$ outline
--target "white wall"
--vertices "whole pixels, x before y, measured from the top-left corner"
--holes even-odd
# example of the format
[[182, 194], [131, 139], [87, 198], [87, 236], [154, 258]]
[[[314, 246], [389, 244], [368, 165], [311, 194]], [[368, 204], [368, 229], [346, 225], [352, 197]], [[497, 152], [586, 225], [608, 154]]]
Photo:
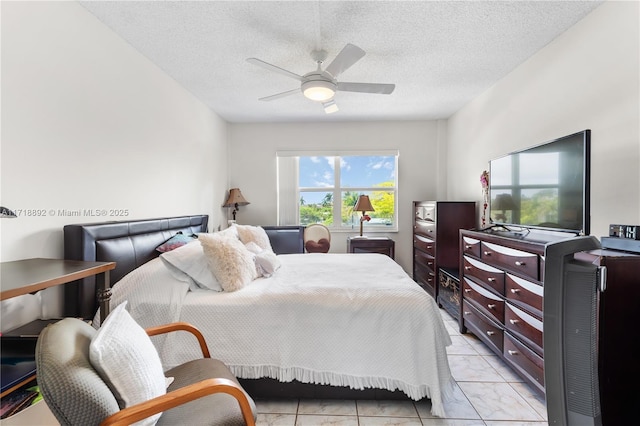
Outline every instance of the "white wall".
[[[395, 240], [396, 259], [411, 275], [412, 263], [412, 201], [434, 199], [441, 196], [438, 188], [446, 186], [441, 160], [446, 135], [444, 123], [434, 121], [409, 121], [403, 122], [314, 123], [280, 124], [229, 124], [229, 163], [230, 187], [239, 187], [245, 197], [251, 204], [240, 208], [237, 218], [238, 223], [261, 225], [272, 225], [277, 223], [277, 199], [276, 152], [280, 150], [336, 150], [399, 149], [399, 193], [398, 202], [399, 232], [386, 234]], [[331, 252], [346, 252], [346, 238], [354, 233], [337, 233], [333, 232]]]
[[606, 2], [499, 82], [456, 113], [448, 120], [449, 146], [447, 161], [449, 166], [448, 195], [454, 198], [481, 200], [482, 196], [479, 178], [482, 171], [488, 168], [488, 161], [509, 152], [537, 144], [588, 128], [592, 130], [591, 183], [591, 234], [599, 237], [608, 235], [608, 224], [640, 224], [640, 71], [639, 67], [640, 37], [640, 2]]
[[[0, 260], [7, 261], [33, 257], [63, 258], [62, 228], [64, 224], [209, 213], [211, 229], [222, 223], [225, 212], [221, 207], [227, 190], [227, 124], [213, 112], [75, 2], [1, 2], [2, 64], [1, 195], [0, 204], [22, 213], [17, 219], [2, 219]], [[96, 217], [83, 213], [85, 209], [127, 209], [126, 217], [108, 215]], [[61, 210], [82, 211], [81, 216], [64, 216]], [[43, 211], [46, 216], [28, 216], [26, 209]], [[3, 321], [8, 308], [3, 304]]]

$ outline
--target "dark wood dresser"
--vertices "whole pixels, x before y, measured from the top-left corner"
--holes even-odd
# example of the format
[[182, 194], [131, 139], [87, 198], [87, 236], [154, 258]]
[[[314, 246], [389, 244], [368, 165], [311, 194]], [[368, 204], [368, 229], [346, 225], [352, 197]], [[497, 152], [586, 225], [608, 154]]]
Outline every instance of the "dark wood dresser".
[[[540, 393], [544, 394], [543, 301], [545, 245], [552, 240], [533, 233], [515, 238], [504, 237], [500, 232], [485, 232], [462, 230], [460, 234], [460, 276], [462, 288], [462, 299], [460, 331], [473, 333]], [[624, 389], [632, 389], [640, 380], [640, 369], [634, 347], [638, 334], [630, 325], [634, 323], [640, 291], [640, 255], [610, 250], [575, 253], [575, 257], [606, 268], [606, 290], [600, 294], [598, 309], [598, 364], [603, 424], [624, 424], [635, 416], [635, 394]]]
[[458, 275], [459, 253], [459, 229], [470, 229], [476, 227], [476, 203], [472, 201], [413, 201], [414, 212], [413, 229], [413, 279], [426, 291], [438, 301], [438, 276], [441, 268], [447, 268], [454, 275]]

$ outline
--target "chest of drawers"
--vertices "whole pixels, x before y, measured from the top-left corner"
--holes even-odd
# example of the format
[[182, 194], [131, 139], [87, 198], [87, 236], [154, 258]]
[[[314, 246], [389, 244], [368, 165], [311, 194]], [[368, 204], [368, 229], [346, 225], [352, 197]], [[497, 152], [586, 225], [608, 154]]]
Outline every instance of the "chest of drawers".
[[[438, 298], [438, 278], [441, 269], [447, 268], [448, 273], [455, 278], [458, 274], [459, 260], [459, 229], [472, 229], [476, 224], [476, 203], [471, 201], [414, 201], [413, 206], [414, 211], [413, 232], [413, 278], [424, 290], [436, 299], [442, 308], [443, 304]], [[454, 317], [458, 317], [458, 310], [451, 312]], [[445, 306], [450, 306], [449, 302]]]

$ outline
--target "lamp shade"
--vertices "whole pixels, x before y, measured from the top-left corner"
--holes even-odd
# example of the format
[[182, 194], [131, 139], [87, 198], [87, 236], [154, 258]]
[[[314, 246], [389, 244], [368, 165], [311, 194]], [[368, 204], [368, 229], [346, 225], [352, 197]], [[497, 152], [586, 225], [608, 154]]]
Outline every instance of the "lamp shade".
[[239, 188], [231, 188], [229, 194], [229, 196], [223, 207], [233, 207], [246, 205], [250, 204], [243, 196]]
[[16, 218], [17, 216], [15, 212], [5, 207], [1, 206], [0, 207], [0, 218]]
[[355, 205], [353, 210], [356, 211], [364, 212], [371, 211], [375, 211], [370, 201], [369, 196], [365, 195], [360, 195]]

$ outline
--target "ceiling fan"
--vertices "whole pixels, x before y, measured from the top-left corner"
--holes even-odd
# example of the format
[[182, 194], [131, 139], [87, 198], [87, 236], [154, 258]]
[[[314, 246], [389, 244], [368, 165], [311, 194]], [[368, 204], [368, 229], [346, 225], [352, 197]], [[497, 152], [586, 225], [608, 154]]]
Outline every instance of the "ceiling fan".
[[391, 94], [395, 88], [395, 84], [340, 82], [336, 80], [339, 75], [357, 62], [365, 55], [365, 51], [352, 44], [347, 44], [327, 67], [323, 71], [321, 67], [327, 56], [327, 52], [323, 50], [315, 50], [310, 54], [317, 65], [317, 69], [301, 76], [289, 71], [256, 58], [247, 58], [248, 62], [295, 79], [301, 82], [302, 87], [258, 99], [264, 101], [270, 101], [294, 94], [301, 90], [304, 96], [311, 100], [323, 103], [326, 114], [339, 111], [334, 99], [335, 92], [341, 91], [382, 94]]

